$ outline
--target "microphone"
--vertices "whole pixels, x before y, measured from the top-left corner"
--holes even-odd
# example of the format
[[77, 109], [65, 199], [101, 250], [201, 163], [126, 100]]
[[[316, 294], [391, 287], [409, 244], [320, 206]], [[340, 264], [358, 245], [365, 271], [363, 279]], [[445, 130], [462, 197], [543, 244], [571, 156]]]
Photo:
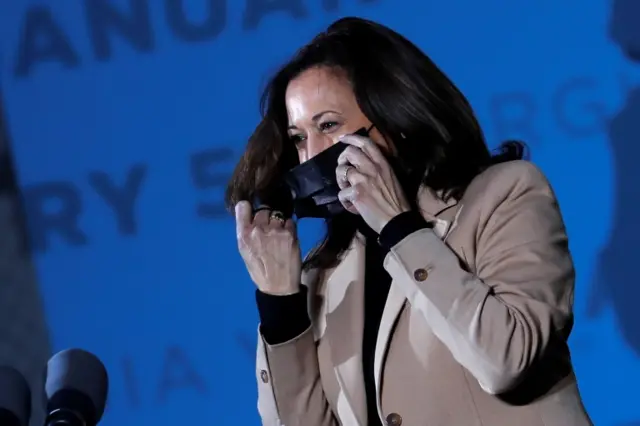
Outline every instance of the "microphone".
[[6, 366], [0, 366], [0, 425], [7, 426], [27, 426], [29, 421], [31, 410], [31, 393], [26, 380], [18, 371], [13, 368]]
[[48, 361], [45, 388], [47, 398], [46, 417], [45, 426], [95, 426], [101, 419], [105, 408], [108, 391], [108, 377], [106, 369], [102, 363], [95, 355], [80, 349], [67, 349], [56, 354]]

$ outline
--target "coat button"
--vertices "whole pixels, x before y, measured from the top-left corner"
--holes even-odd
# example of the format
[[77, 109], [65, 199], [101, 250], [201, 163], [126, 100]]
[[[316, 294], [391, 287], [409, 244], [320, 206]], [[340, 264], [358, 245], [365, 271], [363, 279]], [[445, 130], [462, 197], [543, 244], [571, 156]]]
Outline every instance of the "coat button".
[[387, 426], [398, 426], [402, 425], [402, 418], [399, 414], [395, 413], [390, 413], [386, 418], [386, 422]]
[[266, 384], [267, 382], [268, 384], [269, 380], [268, 374], [266, 370], [261, 370], [260, 375], [261, 381]]
[[414, 271], [414, 279], [419, 282], [422, 282], [426, 280], [428, 276], [428, 272], [425, 269], [421, 268]]

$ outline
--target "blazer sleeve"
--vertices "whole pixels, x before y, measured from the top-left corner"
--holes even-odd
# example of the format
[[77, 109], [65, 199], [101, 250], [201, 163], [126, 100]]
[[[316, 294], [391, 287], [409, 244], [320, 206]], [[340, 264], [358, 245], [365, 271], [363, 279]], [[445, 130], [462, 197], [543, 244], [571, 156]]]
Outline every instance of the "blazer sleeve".
[[553, 192], [541, 172], [529, 163], [517, 162], [492, 176], [484, 195], [478, 210], [491, 210], [483, 224], [480, 219], [476, 239], [475, 274], [466, 270], [455, 253], [430, 228], [416, 231], [394, 246], [385, 259], [385, 268], [403, 290], [412, 306], [424, 316], [436, 336], [448, 347], [455, 359], [474, 376], [485, 391], [492, 394], [500, 394], [512, 389], [518, 384], [527, 370], [543, 353], [548, 346], [558, 338], [566, 339], [572, 323], [572, 309], [575, 274], [564, 224]]
[[[312, 325], [297, 336], [287, 341], [270, 345], [260, 331], [259, 326], [256, 371], [258, 387], [258, 409], [263, 426], [304, 426], [308, 425], [327, 426], [339, 426], [325, 396], [322, 386], [318, 361], [317, 347]], [[303, 283], [306, 281], [303, 275]]]

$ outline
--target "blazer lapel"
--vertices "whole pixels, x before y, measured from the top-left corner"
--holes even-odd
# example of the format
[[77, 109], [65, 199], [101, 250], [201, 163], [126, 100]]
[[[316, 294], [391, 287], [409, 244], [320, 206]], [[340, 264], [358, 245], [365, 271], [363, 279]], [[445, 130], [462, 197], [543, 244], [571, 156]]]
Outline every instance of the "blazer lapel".
[[382, 367], [387, 351], [390, 337], [394, 327], [397, 318], [402, 310], [406, 300], [404, 293], [392, 282], [383, 313], [377, 337], [374, 358], [374, 377], [377, 396], [377, 408], [380, 418], [383, 418], [381, 406], [381, 381], [383, 369]]
[[354, 240], [351, 247], [341, 262], [329, 276], [326, 283], [326, 326], [325, 337], [328, 342], [336, 376], [341, 389], [337, 404], [337, 413], [343, 424], [358, 426], [366, 426], [366, 396], [363, 391], [364, 380], [362, 368], [362, 343], [364, 323], [364, 247], [362, 239], [358, 236]]
[[[364, 327], [364, 284], [365, 261], [364, 238], [359, 234], [336, 268], [327, 275], [325, 284], [324, 323], [320, 325], [318, 333], [324, 336], [328, 343], [335, 372], [341, 391], [337, 401], [337, 413], [343, 424], [358, 426], [366, 426], [366, 396], [363, 389], [364, 379], [362, 368], [362, 342]], [[378, 333], [374, 357], [374, 378], [377, 391], [378, 411], [381, 416], [380, 395], [384, 360], [395, 323], [405, 304], [406, 300], [404, 293], [392, 282], [383, 313]], [[424, 218], [434, 222], [434, 232], [443, 239], [451, 231], [455, 209], [450, 208], [456, 205], [456, 201], [443, 202], [429, 190], [422, 190], [419, 197], [419, 205]]]
[[[383, 418], [381, 406], [381, 385], [384, 363], [391, 335], [395, 326], [397, 319], [405, 305], [406, 299], [405, 295], [393, 281], [391, 286], [382, 317], [377, 338], [374, 357], [374, 377], [377, 395], [377, 407], [379, 415]], [[446, 202], [437, 197], [432, 191], [423, 187], [419, 195], [419, 206], [422, 214], [426, 220], [434, 223], [433, 231], [444, 240], [453, 229], [453, 225], [461, 207], [454, 209], [458, 202], [452, 199]]]

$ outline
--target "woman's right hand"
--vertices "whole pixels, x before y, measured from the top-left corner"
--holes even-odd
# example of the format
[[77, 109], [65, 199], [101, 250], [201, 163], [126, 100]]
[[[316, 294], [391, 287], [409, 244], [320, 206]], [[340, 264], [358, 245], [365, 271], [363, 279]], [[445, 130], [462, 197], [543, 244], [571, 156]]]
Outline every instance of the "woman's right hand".
[[245, 263], [250, 276], [261, 292], [274, 295], [285, 295], [297, 293], [300, 287], [301, 271], [301, 252], [297, 235], [295, 222], [291, 219], [284, 219], [280, 213], [265, 209], [259, 209], [254, 216], [251, 204], [247, 201], [241, 201], [235, 206], [236, 224], [236, 231], [239, 251]]

